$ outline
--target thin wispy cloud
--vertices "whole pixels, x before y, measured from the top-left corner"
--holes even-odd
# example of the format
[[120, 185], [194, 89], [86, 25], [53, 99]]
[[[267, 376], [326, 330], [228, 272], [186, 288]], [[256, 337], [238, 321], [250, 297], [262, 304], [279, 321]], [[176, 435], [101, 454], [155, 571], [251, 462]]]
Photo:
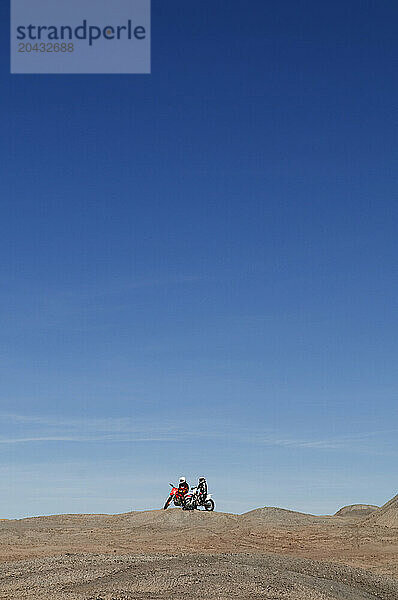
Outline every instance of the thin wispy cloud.
[[172, 423], [165, 422], [160, 425], [155, 425], [149, 421], [134, 419], [130, 417], [120, 418], [74, 418], [46, 416], [37, 416], [13, 414], [2, 414], [0, 418], [0, 425], [9, 432], [6, 436], [0, 436], [0, 444], [8, 444], [42, 442], [152, 442], [174, 442], [183, 441], [192, 435], [180, 430]]
[[[113, 431], [120, 432], [128, 432], [141, 431], [149, 426], [150, 422], [130, 417], [113, 418], [115, 417], [104, 418], [72, 417], [40, 415], [23, 415], [11, 413], [3, 413], [0, 417], [0, 422], [3, 420], [10, 423], [37, 426], [55, 427], [59, 428], [80, 429], [84, 428], [86, 430], [102, 432], [109, 432]], [[163, 426], [168, 430], [172, 425], [166, 423]]]
[[0, 427], [7, 430], [7, 434], [0, 437], [0, 444], [22, 444], [52, 442], [90, 443], [97, 442], [120, 443], [148, 443], [152, 442], [177, 443], [188, 442], [193, 439], [232, 440], [245, 444], [319, 451], [353, 451], [358, 452], [381, 451], [376, 448], [378, 438], [387, 434], [396, 435], [397, 431], [373, 431], [332, 438], [317, 438], [294, 437], [280, 432], [251, 430], [247, 428], [228, 429], [221, 423], [195, 423], [195, 429], [192, 431], [192, 423], [171, 421], [158, 423], [148, 420], [130, 417], [114, 418], [58, 417], [43, 415], [25, 415], [8, 413], [0, 415]]
[[349, 451], [368, 453], [370, 452], [380, 454], [380, 450], [378, 441], [381, 437], [385, 438], [387, 434], [396, 437], [398, 430], [391, 430], [389, 431], [380, 431], [364, 432], [347, 436], [341, 436], [332, 438], [316, 439], [310, 439], [287, 437], [280, 437], [270, 434], [263, 436], [259, 436], [261, 443], [271, 446], [276, 446], [288, 448], [316, 450]]

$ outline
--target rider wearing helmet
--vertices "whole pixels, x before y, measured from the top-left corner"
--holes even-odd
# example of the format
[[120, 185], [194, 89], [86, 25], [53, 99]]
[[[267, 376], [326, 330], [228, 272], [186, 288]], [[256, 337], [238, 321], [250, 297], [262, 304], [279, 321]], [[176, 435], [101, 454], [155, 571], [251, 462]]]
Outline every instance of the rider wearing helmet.
[[184, 503], [184, 498], [186, 494], [187, 494], [189, 490], [189, 486], [187, 482], [185, 477], [181, 476], [183, 477], [180, 477], [179, 482], [178, 493]]
[[198, 493], [201, 500], [204, 501], [206, 498], [208, 493], [208, 489], [207, 482], [205, 478], [206, 477], [200, 476], [198, 482]]

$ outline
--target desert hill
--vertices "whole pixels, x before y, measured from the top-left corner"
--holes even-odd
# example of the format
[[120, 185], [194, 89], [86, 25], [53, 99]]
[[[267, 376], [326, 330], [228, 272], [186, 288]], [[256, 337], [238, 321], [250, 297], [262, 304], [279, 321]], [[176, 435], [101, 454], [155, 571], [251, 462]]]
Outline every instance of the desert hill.
[[214, 531], [228, 531], [255, 526], [299, 526], [328, 524], [332, 525], [337, 521], [332, 516], [320, 516], [274, 507], [261, 507], [239, 515], [230, 513], [197, 511], [183, 511], [178, 508], [171, 508], [163, 510], [136, 511], [114, 515], [106, 514], [67, 514], [31, 517], [21, 519], [0, 521], [0, 534], [4, 535], [17, 530], [21, 532], [36, 531], [56, 531], [65, 530], [70, 531], [82, 529], [89, 530], [99, 528], [105, 532], [109, 529], [115, 530], [127, 528], [136, 532], [140, 530], [150, 531], [155, 528], [157, 532], [178, 532], [185, 529], [193, 530], [204, 528]]
[[221, 528], [230, 528], [236, 525], [239, 518], [237, 515], [215, 511], [208, 513], [204, 511], [183, 511], [178, 508], [170, 508], [166, 510], [159, 510], [132, 512], [120, 516], [126, 523], [134, 527], [141, 526], [153, 526], [164, 529], [179, 529], [189, 527], [200, 527], [204, 525], [208, 526], [210, 522], [212, 527]]
[[398, 528], [398, 494], [389, 501], [384, 505], [377, 511], [371, 515], [365, 520], [364, 524], [368, 525], [381, 526], [387, 527]]
[[285, 526], [313, 525], [331, 521], [332, 517], [321, 517], [313, 515], [275, 507], [263, 507], [248, 512], [238, 517], [242, 525], [262, 525]]
[[[218, 512], [186, 511], [176, 508], [165, 510], [138, 511], [114, 515], [77, 514], [45, 516], [0, 522], [0, 560], [8, 560], [59, 555], [63, 553], [90, 552], [102, 553], [169, 552], [173, 550], [180, 552], [223, 552], [268, 549], [274, 551], [294, 551], [297, 539], [303, 535], [314, 541], [317, 536], [323, 544], [324, 532], [341, 529], [341, 536], [355, 520], [336, 516], [321, 517], [274, 507], [264, 507], [239, 515]], [[311, 546], [306, 541], [300, 548]]]
[[[321, 517], [274, 507], [264, 507], [239, 515], [215, 512], [186, 512], [177, 508], [110, 515], [80, 514], [46, 516], [0, 522], [0, 598], [34, 600], [168, 600], [176, 595], [184, 599], [202, 595], [210, 600], [251, 599], [281, 600], [398, 600], [398, 561], [398, 529], [391, 528], [387, 534], [383, 527], [357, 527], [357, 519], [341, 516]], [[385, 508], [394, 510], [396, 503], [391, 501]]]
[[342, 508], [336, 512], [334, 516], [348, 517], [359, 518], [364, 518], [372, 514], [380, 508], [374, 505], [360, 504], [352, 504], [354, 505], [349, 505]]

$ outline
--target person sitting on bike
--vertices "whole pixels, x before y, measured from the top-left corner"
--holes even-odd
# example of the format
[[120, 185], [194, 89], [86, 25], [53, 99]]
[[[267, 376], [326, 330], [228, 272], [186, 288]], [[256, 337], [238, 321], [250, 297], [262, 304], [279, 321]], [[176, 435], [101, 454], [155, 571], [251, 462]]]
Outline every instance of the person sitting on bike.
[[208, 492], [208, 488], [206, 479], [202, 476], [203, 477], [199, 477], [198, 484], [198, 496], [203, 503], [206, 499]]
[[179, 480], [178, 494], [181, 499], [182, 503], [184, 503], [184, 499], [189, 490], [189, 486], [187, 482], [185, 477], [181, 476]]

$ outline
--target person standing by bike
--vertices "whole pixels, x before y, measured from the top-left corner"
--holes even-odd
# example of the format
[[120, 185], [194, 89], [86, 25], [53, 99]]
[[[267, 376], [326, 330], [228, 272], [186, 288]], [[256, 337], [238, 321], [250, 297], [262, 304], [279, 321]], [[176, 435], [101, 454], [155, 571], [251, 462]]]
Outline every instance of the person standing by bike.
[[208, 491], [207, 481], [206, 481], [205, 477], [201, 476], [198, 480], [198, 485], [197, 489], [198, 493], [198, 496], [201, 502], [205, 501], [207, 497]]
[[186, 495], [189, 491], [189, 486], [186, 480], [186, 478], [182, 476], [179, 480], [178, 494], [181, 500], [182, 505], [186, 504], [185, 503], [185, 497]]

